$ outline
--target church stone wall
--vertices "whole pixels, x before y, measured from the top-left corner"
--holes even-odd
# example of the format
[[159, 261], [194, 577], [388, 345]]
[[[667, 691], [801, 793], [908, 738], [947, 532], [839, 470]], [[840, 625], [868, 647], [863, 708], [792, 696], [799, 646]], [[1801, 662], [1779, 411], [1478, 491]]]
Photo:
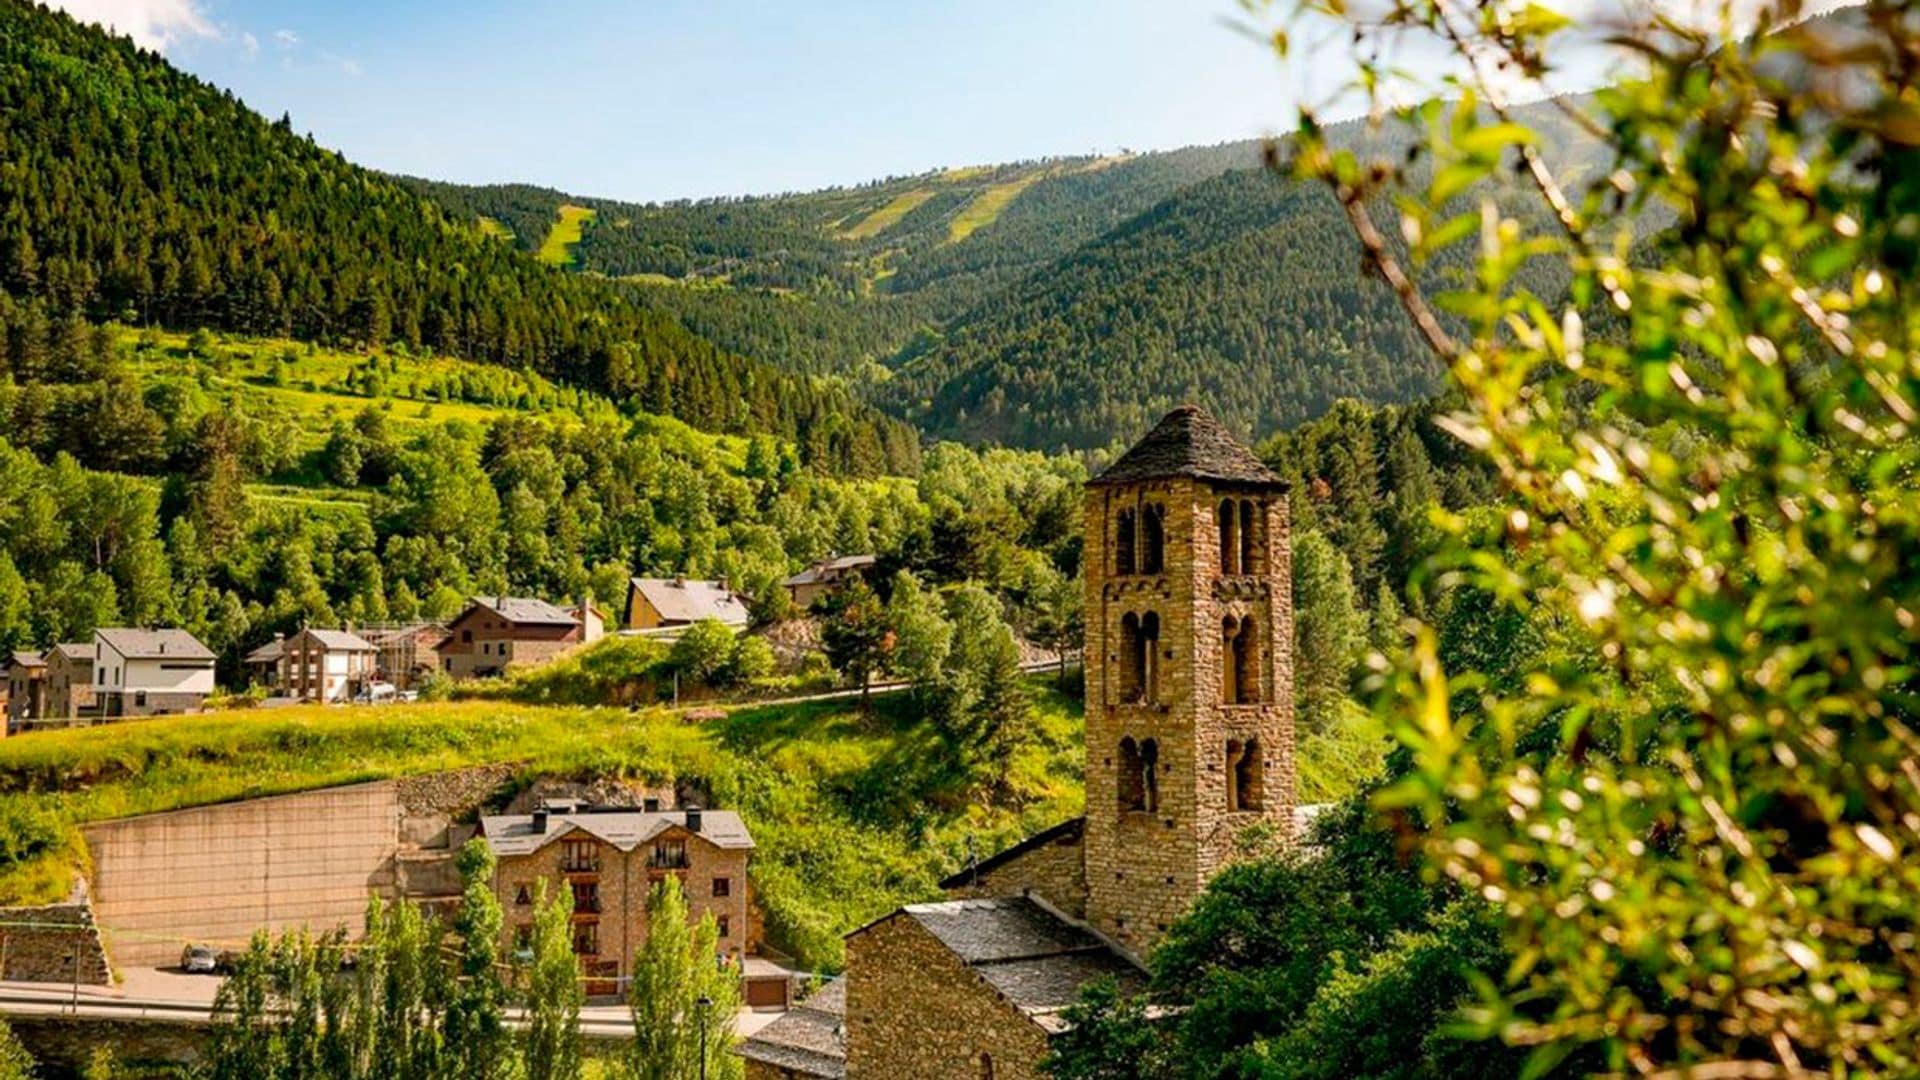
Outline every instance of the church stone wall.
[[[997, 1080], [1044, 1080], [1039, 1067], [1048, 1050], [1046, 1035], [1037, 1025], [1004, 1000], [953, 953], [910, 918], [897, 915], [853, 935], [847, 941], [847, 1080], [904, 1080], [908, 1078], [965, 1078], [990, 1076]], [[991, 1057], [991, 1070], [982, 1056]]]
[[1084, 846], [1082, 834], [1076, 830], [1053, 841], [1011, 857], [961, 884], [946, 890], [949, 896], [959, 899], [986, 899], [1026, 895], [1037, 896], [1056, 909], [1076, 919], [1085, 919], [1086, 893]]

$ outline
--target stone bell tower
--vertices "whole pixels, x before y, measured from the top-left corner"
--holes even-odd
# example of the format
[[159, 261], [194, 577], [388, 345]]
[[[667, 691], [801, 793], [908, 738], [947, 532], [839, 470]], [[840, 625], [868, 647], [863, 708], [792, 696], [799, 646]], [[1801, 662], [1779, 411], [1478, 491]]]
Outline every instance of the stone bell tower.
[[1144, 955], [1219, 870], [1238, 857], [1290, 839], [1295, 796], [1291, 573], [1288, 506], [1284, 484], [1219, 423], [1193, 405], [1169, 413], [1145, 438], [1088, 485], [1085, 504], [1086, 750], [1085, 869], [1090, 923], [1134, 953]]

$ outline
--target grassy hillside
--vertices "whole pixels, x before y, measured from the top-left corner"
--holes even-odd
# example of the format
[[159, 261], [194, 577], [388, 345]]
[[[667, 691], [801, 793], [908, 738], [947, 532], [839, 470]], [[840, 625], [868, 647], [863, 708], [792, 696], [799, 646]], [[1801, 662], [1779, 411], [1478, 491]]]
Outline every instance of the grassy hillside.
[[0, 742], [0, 903], [41, 902], [62, 896], [87, 857], [79, 827], [86, 822], [493, 762], [521, 763], [529, 774], [624, 776], [664, 783], [691, 780], [710, 789], [714, 805], [740, 809], [759, 844], [753, 873], [773, 938], [809, 965], [838, 963], [840, 934], [898, 904], [932, 896], [938, 879], [961, 864], [968, 834], [986, 851], [1080, 811], [1079, 714], [1068, 700], [1042, 692], [1036, 716], [1040, 738], [1015, 765], [1020, 807], [987, 808], [971, 802], [941, 768], [931, 732], [903, 710], [904, 699], [883, 700], [873, 718], [862, 718], [851, 701], [742, 710], [696, 726], [669, 712], [511, 706], [496, 703], [438, 704], [351, 709], [313, 707], [219, 713], [31, 735]]
[[[752, 874], [773, 940], [808, 965], [837, 966], [841, 934], [900, 904], [935, 896], [939, 879], [964, 864], [969, 836], [980, 853], [990, 853], [1082, 811], [1082, 720], [1079, 702], [1040, 678], [1031, 680], [1034, 736], [1017, 754], [1011, 768], [1012, 805], [985, 805], [973, 797], [969, 780], [948, 767], [938, 736], [901, 694], [878, 696], [870, 717], [852, 699], [738, 708], [698, 725], [671, 711], [527, 706], [494, 701], [341, 708], [310, 706], [177, 717], [31, 735], [0, 741], [0, 904], [46, 902], [65, 895], [74, 873], [88, 866], [81, 826], [88, 822], [496, 762], [520, 764], [525, 775], [612, 776], [705, 786], [715, 806], [742, 811], [758, 843]], [[1308, 740], [1301, 758], [1302, 801], [1322, 801], [1344, 793], [1378, 766], [1380, 741], [1357, 726], [1346, 735]]]

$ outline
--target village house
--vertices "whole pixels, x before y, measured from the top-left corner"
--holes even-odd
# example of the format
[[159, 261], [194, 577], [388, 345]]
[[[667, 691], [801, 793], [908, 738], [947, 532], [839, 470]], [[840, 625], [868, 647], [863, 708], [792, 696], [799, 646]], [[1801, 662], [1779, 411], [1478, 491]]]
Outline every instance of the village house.
[[795, 608], [802, 612], [811, 610], [815, 603], [857, 579], [863, 579], [872, 574], [877, 563], [876, 555], [835, 556], [815, 563], [782, 581]]
[[275, 632], [272, 640], [244, 654], [242, 662], [249, 685], [263, 688], [271, 692], [277, 692], [281, 685], [282, 661], [285, 650], [285, 637], [283, 633]]
[[[361, 635], [377, 649], [376, 672], [378, 677], [401, 690], [416, 690], [427, 676], [441, 669], [440, 650], [449, 638], [448, 627], [435, 622], [415, 621], [363, 628]], [[591, 641], [599, 636], [599, 631], [591, 626], [583, 626], [583, 630], [593, 630]]]
[[112, 719], [198, 711], [215, 688], [215, 655], [189, 632], [176, 628], [155, 629], [110, 628], [95, 631], [94, 683], [101, 718]]
[[44, 715], [35, 726], [65, 724], [88, 720], [97, 715], [98, 705], [93, 676], [95, 645], [91, 642], [58, 644], [46, 654], [46, 698]]
[[299, 701], [338, 703], [350, 701], [374, 680], [377, 649], [358, 635], [346, 630], [305, 628], [283, 643], [279, 684], [283, 694]]
[[747, 628], [751, 619], [744, 600], [723, 581], [699, 580], [680, 578], [661, 579], [633, 577], [630, 581], [623, 623], [627, 630], [652, 630], [686, 627], [705, 619], [714, 619], [736, 630]]
[[[717, 925], [720, 955], [742, 966], [760, 946], [747, 869], [753, 841], [740, 817], [732, 811], [639, 809], [549, 803], [527, 814], [482, 817], [481, 833], [497, 858], [494, 888], [503, 910], [510, 949], [521, 950], [530, 943], [539, 881], [572, 891], [574, 948], [594, 994], [616, 993], [629, 976], [647, 934], [647, 898], [653, 886], [670, 876], [678, 879], [692, 920], [711, 913]], [[783, 972], [777, 986], [759, 988], [786, 998]], [[757, 992], [753, 983], [748, 983], [749, 999]]]
[[515, 597], [478, 597], [448, 626], [446, 640], [436, 648], [443, 671], [457, 679], [492, 676], [517, 668], [541, 665], [578, 645], [600, 639], [604, 622], [598, 611], [587, 601], [571, 612], [540, 599]]
[[7, 726], [9, 733], [20, 731], [27, 721], [39, 718], [45, 712], [45, 682], [46, 666], [43, 656], [37, 652], [17, 650], [10, 655], [8, 666]]
[[753, 1077], [972, 1077], [1037, 1080], [1050, 1040], [1065, 1029], [1063, 1014], [1090, 981], [1108, 976], [1133, 989], [1144, 985], [1144, 959], [1220, 870], [1269, 846], [1293, 842], [1295, 807], [1291, 578], [1288, 508], [1283, 482], [1218, 423], [1193, 406], [1169, 413], [1141, 442], [1088, 484], [1085, 501], [1086, 813], [964, 870], [944, 883], [953, 899], [900, 909], [848, 935], [843, 1058], [834, 1059], [832, 1042], [795, 1027], [819, 1021], [785, 1016], [742, 1044], [741, 1055], [758, 1067], [793, 1042], [810, 1039], [814, 1053]]

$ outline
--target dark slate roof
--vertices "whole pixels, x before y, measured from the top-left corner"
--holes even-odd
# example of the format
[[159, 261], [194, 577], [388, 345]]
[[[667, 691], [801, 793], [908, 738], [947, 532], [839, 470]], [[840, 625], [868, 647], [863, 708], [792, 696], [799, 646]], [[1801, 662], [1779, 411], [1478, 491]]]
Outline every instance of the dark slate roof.
[[1112, 976], [1127, 993], [1145, 989], [1145, 975], [1139, 967], [1087, 928], [1069, 921], [1027, 896], [907, 905], [893, 916], [913, 919], [1009, 1002], [1051, 1035], [1068, 1027], [1060, 1014], [1078, 999], [1081, 986], [1099, 977]]
[[862, 571], [877, 565], [877, 557], [870, 554], [835, 557], [815, 563], [803, 570], [783, 580], [781, 585], [790, 587], [838, 580], [851, 571]]
[[151, 630], [127, 628], [96, 629], [96, 642], [106, 643], [125, 659], [179, 659], [212, 662], [216, 657], [208, 648], [186, 630], [177, 628], [163, 628]]
[[1142, 440], [1090, 482], [1097, 485], [1127, 483], [1159, 479], [1186, 478], [1277, 486], [1283, 482], [1221, 424], [1197, 406], [1187, 404], [1166, 415]]
[[1035, 834], [1020, 842], [981, 861], [977, 865], [964, 868], [942, 881], [939, 886], [942, 890], [964, 888], [973, 884], [976, 875], [984, 875], [1020, 856], [1058, 841], [1078, 836], [1084, 831], [1085, 817], [1076, 817]]
[[44, 658], [41, 653], [25, 650], [16, 650], [11, 653], [10, 661], [13, 665], [27, 668], [42, 667], [46, 664]]
[[742, 1057], [792, 1071], [803, 1076], [838, 1079], [845, 1076], [845, 981], [843, 977], [827, 984], [779, 1018], [739, 1044], [736, 1049]]

